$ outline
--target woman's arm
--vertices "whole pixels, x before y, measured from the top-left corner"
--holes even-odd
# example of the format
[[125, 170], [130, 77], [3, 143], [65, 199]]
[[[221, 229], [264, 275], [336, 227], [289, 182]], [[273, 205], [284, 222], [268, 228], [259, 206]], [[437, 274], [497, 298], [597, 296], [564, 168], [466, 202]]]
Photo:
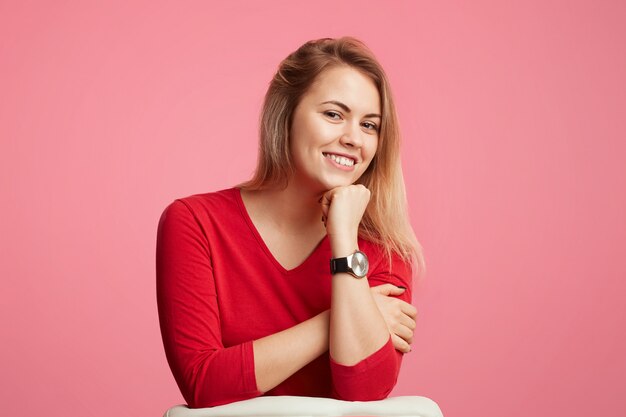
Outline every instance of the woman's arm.
[[[388, 327], [372, 295], [368, 278], [357, 279], [346, 273], [336, 273], [332, 279], [332, 290], [329, 345], [331, 360], [331, 367], [336, 395], [340, 398], [348, 400], [373, 400], [386, 397], [396, 383], [402, 354], [395, 351]], [[358, 249], [358, 227], [369, 200], [370, 192], [361, 185], [334, 188], [324, 195], [322, 206], [331, 243], [332, 256], [336, 258], [348, 256]], [[406, 321], [402, 333], [409, 332], [412, 339], [411, 322]], [[405, 297], [406, 305], [410, 300], [410, 291], [406, 291], [401, 297]], [[409, 279], [402, 283], [410, 286]]]
[[[330, 354], [334, 361], [342, 365], [351, 366], [356, 364], [381, 348], [388, 340], [390, 336], [384, 320], [372, 296], [367, 278], [357, 279], [347, 273], [337, 273], [332, 278], [331, 312], [330, 319]], [[348, 256], [358, 249], [356, 236], [354, 239], [346, 238], [342, 240], [339, 238], [331, 240], [332, 253], [333, 259]]]
[[[390, 336], [383, 318], [371, 294], [367, 278], [357, 279], [347, 273], [336, 273], [332, 278], [332, 289], [330, 323], [330, 355], [337, 363], [349, 366], [354, 365], [381, 348], [388, 340]], [[346, 257], [358, 250], [358, 235], [359, 225], [370, 198], [370, 191], [361, 184], [334, 188], [324, 194], [322, 204], [323, 212], [326, 219], [326, 226], [331, 245], [333, 258]]]
[[168, 206], [161, 215], [157, 233], [156, 262], [158, 311], [162, 337], [167, 360], [182, 394], [190, 408], [214, 406], [251, 398], [262, 394], [257, 388], [255, 378], [253, 348], [252, 341], [226, 347], [222, 341], [220, 316], [209, 246], [201, 227], [190, 208], [185, 202], [178, 200]]
[[[411, 298], [411, 271], [409, 265], [395, 255], [390, 266], [381, 253], [366, 245], [364, 251], [369, 253], [374, 264], [378, 261], [378, 265], [374, 265], [374, 271], [366, 278], [372, 287], [372, 294], [379, 310], [383, 316], [392, 337], [382, 347], [352, 366], [339, 363], [331, 356], [331, 373], [333, 381], [333, 396], [340, 399], [355, 401], [366, 401], [386, 398], [396, 384], [399, 373], [403, 355], [411, 349], [408, 343], [412, 343], [416, 312], [415, 308], [410, 304]], [[391, 286], [396, 287], [400, 286], [408, 288], [394, 297], [380, 296], [377, 291], [387, 292]]]
[[314, 317], [288, 329], [272, 335], [253, 341], [255, 364], [255, 371], [257, 387], [262, 392], [266, 392], [275, 387], [313, 360], [328, 350], [329, 311], [327, 310]]
[[[255, 371], [257, 386], [260, 391], [266, 392], [273, 388], [310, 362], [328, 350], [329, 342], [329, 325], [330, 311], [328, 310], [293, 327], [272, 335], [253, 341], [255, 364]], [[385, 284], [371, 289], [378, 308], [383, 316], [385, 323], [392, 338], [394, 348], [398, 351], [396, 355], [410, 351], [415, 323], [411, 313], [414, 308], [409, 304], [400, 299], [393, 297], [402, 294], [406, 291], [390, 284]]]
[[[411, 271], [409, 266], [398, 257], [394, 256], [391, 265], [387, 263], [381, 253], [371, 247], [365, 246], [365, 252], [372, 254], [373, 271], [367, 278], [372, 288], [372, 293], [379, 309], [390, 329], [397, 329], [392, 331], [391, 339], [381, 348], [356, 364], [351, 366], [343, 365], [331, 360], [331, 373], [333, 381], [333, 396], [340, 399], [356, 401], [364, 401], [381, 399], [387, 397], [396, 383], [404, 353], [409, 351], [408, 342], [412, 341], [416, 312], [415, 308], [410, 304], [411, 298]], [[392, 286], [396, 287], [401, 286], [407, 289], [394, 297], [379, 297], [376, 291]], [[407, 337], [406, 339], [396, 339], [396, 336]]]
[[157, 296], [160, 325], [167, 359], [181, 391], [190, 407], [195, 408], [213, 406], [256, 397], [276, 386], [328, 349], [329, 315], [327, 311], [288, 329], [256, 340], [225, 347], [222, 341], [220, 314], [213, 273], [210, 250], [207, 239], [191, 208], [184, 201], [176, 200], [165, 209], [160, 219], [157, 234]]

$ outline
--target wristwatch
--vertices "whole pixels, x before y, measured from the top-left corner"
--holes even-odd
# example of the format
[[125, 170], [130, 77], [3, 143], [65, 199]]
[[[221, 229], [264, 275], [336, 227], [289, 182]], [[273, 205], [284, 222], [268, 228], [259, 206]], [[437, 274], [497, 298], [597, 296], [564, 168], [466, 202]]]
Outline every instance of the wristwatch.
[[362, 278], [366, 276], [369, 267], [369, 263], [366, 254], [358, 250], [357, 249], [354, 253], [346, 257], [334, 258], [330, 260], [330, 270], [333, 275], [340, 272], [345, 272], [350, 274], [357, 278]]

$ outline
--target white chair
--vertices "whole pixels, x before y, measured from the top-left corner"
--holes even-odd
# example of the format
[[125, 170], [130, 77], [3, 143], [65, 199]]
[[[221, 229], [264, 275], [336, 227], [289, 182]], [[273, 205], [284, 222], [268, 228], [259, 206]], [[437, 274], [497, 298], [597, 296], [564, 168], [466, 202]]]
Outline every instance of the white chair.
[[443, 417], [441, 410], [435, 402], [425, 397], [415, 396], [405, 396], [388, 398], [383, 400], [363, 402], [357, 401], [344, 401], [326, 398], [289, 396], [265, 396], [210, 408], [190, 409], [184, 405], [176, 405], [165, 412], [164, 417], [317, 417], [366, 416], [403, 417]]

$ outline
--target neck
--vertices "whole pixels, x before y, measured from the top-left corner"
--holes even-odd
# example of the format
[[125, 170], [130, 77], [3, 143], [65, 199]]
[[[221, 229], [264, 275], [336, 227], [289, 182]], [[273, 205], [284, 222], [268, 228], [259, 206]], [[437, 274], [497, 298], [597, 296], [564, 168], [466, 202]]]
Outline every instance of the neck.
[[321, 205], [319, 201], [324, 192], [314, 192], [310, 188], [299, 186], [291, 181], [285, 189], [270, 189], [247, 192], [248, 198], [256, 202], [257, 207], [262, 207], [262, 214], [265, 219], [272, 222], [276, 228], [280, 230], [284, 233], [302, 233], [302, 231], [318, 231], [325, 234], [324, 226], [321, 220], [322, 216]]

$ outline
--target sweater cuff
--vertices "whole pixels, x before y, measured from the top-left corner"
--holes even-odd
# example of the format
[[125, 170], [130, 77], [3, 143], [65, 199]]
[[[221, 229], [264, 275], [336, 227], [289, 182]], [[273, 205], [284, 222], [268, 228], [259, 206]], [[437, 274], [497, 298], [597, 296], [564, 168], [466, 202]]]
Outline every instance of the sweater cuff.
[[243, 379], [246, 392], [254, 393], [254, 395], [261, 395], [257, 388], [254, 359], [253, 342], [249, 341], [242, 344]]
[[354, 365], [348, 366], [337, 363], [330, 357], [330, 363], [334, 391], [336, 398], [352, 401], [368, 401], [382, 399], [389, 395], [397, 380], [398, 372], [398, 358], [390, 336], [387, 342], [378, 350]]

